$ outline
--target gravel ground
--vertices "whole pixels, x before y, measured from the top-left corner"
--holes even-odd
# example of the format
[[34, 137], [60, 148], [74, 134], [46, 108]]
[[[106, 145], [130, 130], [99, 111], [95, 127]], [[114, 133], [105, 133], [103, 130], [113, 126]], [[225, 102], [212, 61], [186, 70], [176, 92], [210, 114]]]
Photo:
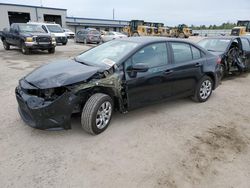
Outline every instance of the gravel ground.
[[[41, 52], [27, 56], [22, 54], [16, 49], [6, 51], [0, 46], [0, 126], [0, 187], [7, 187], [83, 187], [100, 187], [104, 188], [129, 187], [135, 187], [152, 188], [156, 187], [173, 188], [208, 188], [249, 188], [250, 182], [250, 159], [249, 155], [250, 143], [250, 74], [244, 74], [237, 76], [232, 76], [223, 81], [221, 86], [215, 91], [209, 101], [203, 104], [195, 103], [188, 99], [183, 99], [150, 106], [123, 114], [116, 113], [110, 127], [102, 134], [98, 136], [92, 136], [85, 133], [81, 128], [79, 117], [72, 117], [72, 130], [64, 131], [42, 131], [31, 128], [24, 124], [18, 114], [14, 91], [19, 79], [37, 67], [55, 60], [72, 57], [89, 48], [89, 47], [71, 42], [66, 46], [57, 46], [55, 55], [50, 55]], [[200, 39], [191, 39], [196, 41]]]

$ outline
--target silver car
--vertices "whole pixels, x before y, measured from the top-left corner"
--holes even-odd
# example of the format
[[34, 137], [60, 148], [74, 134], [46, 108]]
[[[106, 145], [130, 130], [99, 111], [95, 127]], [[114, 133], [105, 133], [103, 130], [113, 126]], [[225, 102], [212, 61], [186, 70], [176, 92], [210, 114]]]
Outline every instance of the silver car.
[[76, 39], [75, 39], [77, 43], [79, 42], [83, 42], [84, 44], [91, 43], [95, 43], [99, 44], [100, 43], [102, 39], [101, 40], [101, 36], [100, 32], [94, 29], [86, 29], [78, 31], [76, 35]]

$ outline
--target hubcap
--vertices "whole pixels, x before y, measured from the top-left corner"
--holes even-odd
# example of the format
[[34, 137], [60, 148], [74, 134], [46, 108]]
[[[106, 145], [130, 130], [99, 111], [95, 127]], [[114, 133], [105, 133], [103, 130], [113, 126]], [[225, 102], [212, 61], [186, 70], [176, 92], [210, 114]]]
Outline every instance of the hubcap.
[[205, 80], [202, 84], [200, 90], [200, 97], [204, 100], [206, 100], [210, 95], [212, 91], [212, 84], [210, 80]]
[[112, 106], [110, 102], [107, 101], [103, 103], [99, 108], [97, 112], [96, 121], [96, 125], [98, 129], [102, 129], [106, 127], [110, 120], [112, 113]]

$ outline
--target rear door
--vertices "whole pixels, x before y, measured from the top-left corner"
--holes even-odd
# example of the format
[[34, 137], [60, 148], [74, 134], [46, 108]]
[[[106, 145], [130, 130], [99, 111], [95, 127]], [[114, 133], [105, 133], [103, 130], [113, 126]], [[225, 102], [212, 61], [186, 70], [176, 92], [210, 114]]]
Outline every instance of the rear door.
[[244, 54], [244, 58], [245, 64], [247, 68], [250, 68], [250, 40], [246, 38], [241, 38], [242, 47]]
[[197, 84], [203, 75], [202, 67], [206, 60], [203, 56], [201, 51], [197, 48], [194, 46], [184, 42], [169, 42], [169, 46], [171, 50], [172, 54], [172, 66], [169, 71], [171, 71], [171, 80], [173, 84], [172, 89], [172, 96], [185, 95], [193, 93], [194, 90]]

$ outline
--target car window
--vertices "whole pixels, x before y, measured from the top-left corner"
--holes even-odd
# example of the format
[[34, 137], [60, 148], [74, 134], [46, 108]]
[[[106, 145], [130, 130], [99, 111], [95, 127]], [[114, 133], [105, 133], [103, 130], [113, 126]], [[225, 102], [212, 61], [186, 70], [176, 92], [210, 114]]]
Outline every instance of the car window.
[[80, 30], [77, 34], [77, 35], [81, 35], [82, 33]]
[[190, 61], [194, 58], [193, 57], [190, 45], [185, 43], [177, 42], [179, 43], [175, 42], [177, 43], [171, 43], [172, 48], [173, 52], [174, 60], [175, 63], [181, 63]]
[[47, 34], [48, 32], [47, 28], [43, 25], [42, 24], [42, 28]]
[[200, 50], [193, 46], [191, 46], [193, 57], [194, 60], [200, 59], [202, 57], [201, 52]]
[[246, 51], [250, 51], [250, 45], [248, 39], [241, 38], [242, 46], [243, 50]]
[[137, 64], [141, 63], [146, 64], [150, 67], [148, 68], [163, 66], [161, 65], [166, 65], [168, 62], [168, 57], [167, 48], [165, 43], [155, 43], [157, 44], [152, 44], [145, 47], [136, 53], [132, 58], [132, 62], [133, 64]]

